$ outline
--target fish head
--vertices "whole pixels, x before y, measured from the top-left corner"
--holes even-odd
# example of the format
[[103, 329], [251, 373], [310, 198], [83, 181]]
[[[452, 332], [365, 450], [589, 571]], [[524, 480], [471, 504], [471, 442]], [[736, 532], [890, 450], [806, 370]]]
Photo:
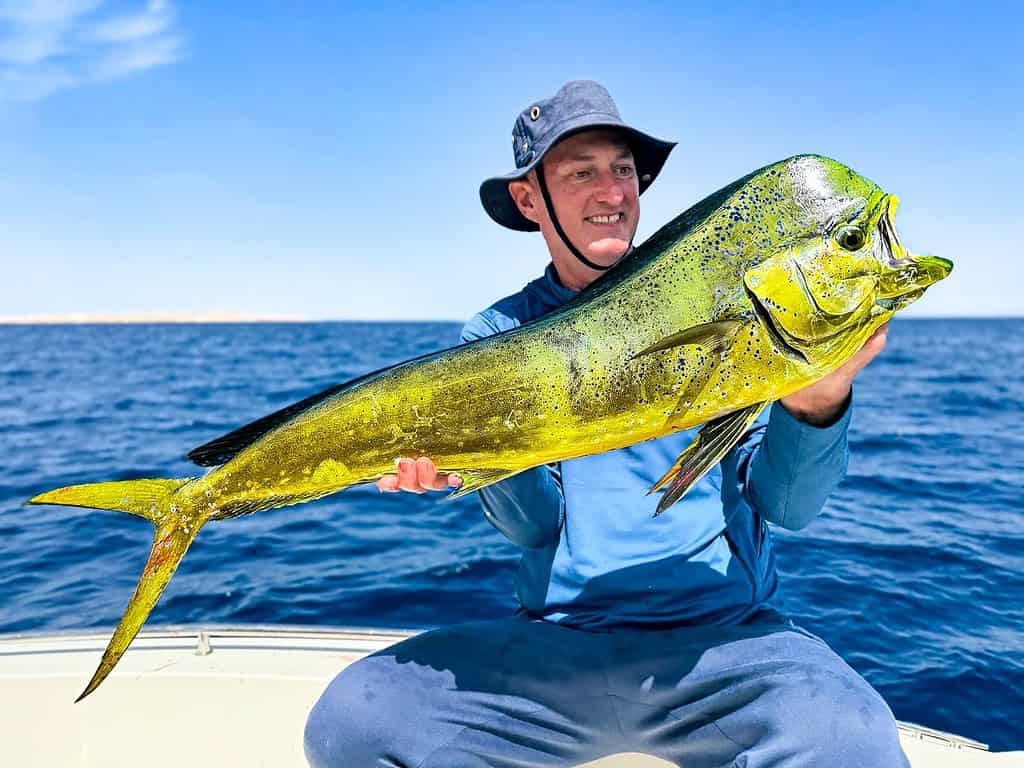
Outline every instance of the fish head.
[[778, 249], [768, 258], [751, 266], [744, 274], [744, 286], [758, 316], [780, 349], [823, 370], [832, 370], [854, 354], [876, 330], [900, 310], [919, 299], [928, 287], [949, 275], [953, 263], [940, 257], [910, 254], [897, 235], [893, 221], [900, 200], [838, 162], [818, 156], [800, 156], [780, 163], [781, 171], [777, 175], [784, 194], [779, 196], [777, 230], [785, 234]]

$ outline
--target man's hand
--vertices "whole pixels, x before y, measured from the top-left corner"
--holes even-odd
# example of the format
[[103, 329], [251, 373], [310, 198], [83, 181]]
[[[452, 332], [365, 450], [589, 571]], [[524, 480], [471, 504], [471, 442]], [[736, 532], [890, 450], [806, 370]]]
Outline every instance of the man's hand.
[[857, 374], [873, 360], [884, 349], [887, 340], [888, 322], [877, 330], [854, 356], [839, 368], [820, 380], [780, 400], [788, 412], [801, 421], [816, 426], [827, 426], [837, 419], [851, 391], [853, 381]]
[[431, 460], [425, 457], [415, 460], [404, 458], [398, 461], [397, 475], [386, 475], [377, 481], [377, 487], [382, 492], [391, 492], [404, 491], [421, 494], [429, 490], [446, 490], [450, 488], [456, 488], [462, 485], [462, 478], [454, 473], [438, 473], [434, 464]]

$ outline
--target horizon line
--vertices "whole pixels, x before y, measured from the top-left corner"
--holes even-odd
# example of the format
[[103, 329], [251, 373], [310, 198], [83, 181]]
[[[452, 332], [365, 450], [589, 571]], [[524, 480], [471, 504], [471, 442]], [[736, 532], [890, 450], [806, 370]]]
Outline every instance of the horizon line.
[[[197, 312], [193, 313], [79, 313], [9, 316], [0, 316], [0, 326], [132, 325], [275, 324], [357, 323], [464, 323], [467, 319], [443, 318], [374, 318], [352, 317], [316, 317], [296, 315], [260, 314], [247, 315], [242, 313], [216, 312]], [[1024, 320], [1024, 314], [962, 315], [915, 314], [894, 317], [899, 321], [908, 320]]]

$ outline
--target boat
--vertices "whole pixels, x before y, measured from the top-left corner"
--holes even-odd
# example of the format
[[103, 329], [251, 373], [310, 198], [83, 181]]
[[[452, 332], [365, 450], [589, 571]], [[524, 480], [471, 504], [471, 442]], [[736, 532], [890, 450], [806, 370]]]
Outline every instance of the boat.
[[[413, 631], [361, 628], [321, 628], [278, 626], [175, 626], [143, 630], [106, 683], [85, 701], [73, 704], [110, 637], [107, 632], [61, 632], [0, 634], [0, 749], [3, 765], [46, 768], [114, 768], [144, 765], [148, 768], [226, 768], [232, 766], [288, 768], [306, 767], [302, 743], [306, 715], [327, 684], [342, 668], [364, 656], [412, 636]], [[901, 741], [913, 768], [1024, 768], [1024, 752], [992, 753], [984, 743], [914, 724], [899, 723]], [[672, 764], [652, 756], [625, 752], [585, 764], [587, 768], [672, 768]]]

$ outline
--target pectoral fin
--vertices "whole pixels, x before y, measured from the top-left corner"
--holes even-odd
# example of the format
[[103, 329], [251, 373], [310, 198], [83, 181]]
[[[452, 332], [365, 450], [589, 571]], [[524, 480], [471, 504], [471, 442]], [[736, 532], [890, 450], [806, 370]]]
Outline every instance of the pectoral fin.
[[456, 499], [495, 483], [520, 473], [524, 469], [511, 470], [500, 468], [489, 468], [487, 469], [471, 469], [467, 470], [459, 469], [453, 470], [447, 469], [443, 471], [458, 474], [463, 480], [463, 484], [452, 493], [447, 496], [445, 500]]
[[726, 319], [711, 322], [688, 328], [671, 335], [642, 350], [634, 355], [633, 359], [655, 352], [678, 346], [694, 344], [710, 347], [717, 353], [723, 351], [728, 341], [743, 321], [736, 319]]
[[697, 437], [683, 452], [672, 467], [648, 492], [655, 492], [669, 485], [658, 505], [655, 516], [660, 515], [685, 495], [696, 482], [718, 463], [739, 440], [768, 404], [763, 401], [709, 422], [700, 431]]

